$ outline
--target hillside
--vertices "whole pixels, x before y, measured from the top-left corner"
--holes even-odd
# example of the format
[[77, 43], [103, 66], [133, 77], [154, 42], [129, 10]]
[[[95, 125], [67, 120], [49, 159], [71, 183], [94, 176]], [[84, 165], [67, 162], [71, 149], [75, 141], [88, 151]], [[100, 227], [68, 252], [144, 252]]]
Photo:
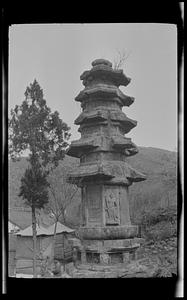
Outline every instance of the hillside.
[[[161, 149], [146, 147], [139, 147], [139, 153], [136, 155], [128, 159], [128, 161], [133, 167], [147, 175], [147, 180], [143, 182], [134, 184], [130, 188], [130, 203], [131, 215], [133, 222], [137, 222], [141, 216], [142, 212], [152, 210], [159, 207], [175, 206], [177, 202], [177, 180], [176, 176], [177, 162], [177, 153]], [[28, 164], [27, 160], [24, 156], [19, 162], [15, 162], [9, 161], [9, 206], [10, 208], [23, 206], [23, 200], [18, 197], [20, 182], [20, 180]], [[77, 223], [79, 219], [80, 191], [75, 196], [73, 203], [68, 211], [68, 218], [71, 223]], [[66, 169], [70, 166], [72, 167], [80, 162], [78, 159], [67, 156], [61, 164]]]
[[134, 221], [141, 215], [143, 211], [150, 211], [159, 207], [176, 206], [177, 202], [177, 153], [161, 149], [153, 148], [147, 148], [143, 147], [139, 149], [139, 153], [133, 157], [129, 158], [128, 161], [132, 166], [142, 172], [147, 176], [147, 180], [143, 182], [134, 184], [130, 188], [130, 199], [131, 213]]

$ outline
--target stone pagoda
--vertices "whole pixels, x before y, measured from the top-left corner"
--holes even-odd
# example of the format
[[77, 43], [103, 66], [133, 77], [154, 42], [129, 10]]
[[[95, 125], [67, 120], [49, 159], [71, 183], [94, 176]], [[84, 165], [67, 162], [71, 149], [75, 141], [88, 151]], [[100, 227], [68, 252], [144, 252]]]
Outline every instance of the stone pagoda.
[[136, 241], [139, 236], [139, 227], [131, 224], [129, 209], [129, 198], [128, 200], [129, 187], [132, 183], [142, 181], [146, 179], [144, 175], [133, 168], [126, 161], [127, 157], [134, 155], [139, 151], [131, 139], [124, 136], [137, 125], [137, 121], [128, 118], [122, 110], [123, 107], [129, 106], [134, 102], [134, 98], [126, 95], [119, 89], [119, 86], [126, 86], [130, 83], [131, 79], [124, 74], [122, 69], [113, 69], [110, 61], [103, 59], [97, 59], [91, 63], [93, 68], [84, 72], [80, 77], [85, 87], [74, 100], [81, 102], [82, 112], [75, 121], [75, 124], [80, 126], [78, 130], [81, 134], [81, 139], [72, 142], [66, 153], [70, 156], [80, 158], [80, 165], [69, 174], [68, 182], [78, 185], [81, 189], [82, 193], [81, 212], [81, 225], [77, 233], [82, 243], [78, 248], [79, 258], [82, 263], [107, 263], [105, 264], [125, 262], [135, 257], [136, 250], [139, 246]]

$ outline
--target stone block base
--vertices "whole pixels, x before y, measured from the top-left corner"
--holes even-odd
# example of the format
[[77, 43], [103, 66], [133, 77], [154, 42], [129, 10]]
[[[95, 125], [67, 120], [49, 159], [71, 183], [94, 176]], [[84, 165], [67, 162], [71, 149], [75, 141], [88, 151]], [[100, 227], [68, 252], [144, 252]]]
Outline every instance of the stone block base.
[[136, 251], [139, 249], [140, 245], [141, 239], [128, 239], [124, 240], [106, 240], [102, 241], [92, 240], [86, 240], [82, 241], [81, 247], [77, 247], [78, 254], [77, 257], [79, 257], [80, 263], [84, 264], [87, 263], [102, 264], [104, 265], [120, 263], [128, 263], [132, 260], [136, 260]]

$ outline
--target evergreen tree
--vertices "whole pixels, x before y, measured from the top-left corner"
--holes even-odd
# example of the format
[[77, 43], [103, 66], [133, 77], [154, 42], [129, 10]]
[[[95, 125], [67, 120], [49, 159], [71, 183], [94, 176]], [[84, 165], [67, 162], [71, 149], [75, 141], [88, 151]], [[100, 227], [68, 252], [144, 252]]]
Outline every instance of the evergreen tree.
[[39, 164], [37, 168], [29, 167], [26, 170], [23, 177], [21, 179], [21, 183], [19, 196], [25, 199], [25, 203], [31, 207], [32, 214], [32, 218], [33, 240], [33, 273], [35, 278], [36, 276], [36, 248], [37, 250], [36, 241], [37, 243], [36, 238], [37, 234], [36, 229], [36, 220], [35, 209], [38, 208], [40, 209], [44, 207], [48, 202], [48, 193], [47, 189], [49, 185], [49, 184], [47, 180], [47, 175], [41, 168]]
[[11, 110], [11, 117], [9, 121], [9, 155], [14, 160], [18, 159], [27, 151], [29, 152], [29, 156], [28, 160], [30, 164], [23, 177], [21, 180], [20, 195], [25, 199], [25, 203], [31, 207], [32, 211], [33, 244], [33, 272], [35, 278], [36, 276], [36, 221], [35, 208], [43, 208], [48, 201], [47, 178], [50, 169], [58, 166], [59, 161], [63, 159], [65, 155], [65, 151], [68, 144], [68, 140], [70, 136], [69, 130], [70, 130], [66, 123], [61, 120], [57, 111], [52, 113], [43, 96], [43, 91], [37, 81], [35, 79], [33, 83], [25, 90], [25, 99], [20, 106], [16, 105], [14, 109]]

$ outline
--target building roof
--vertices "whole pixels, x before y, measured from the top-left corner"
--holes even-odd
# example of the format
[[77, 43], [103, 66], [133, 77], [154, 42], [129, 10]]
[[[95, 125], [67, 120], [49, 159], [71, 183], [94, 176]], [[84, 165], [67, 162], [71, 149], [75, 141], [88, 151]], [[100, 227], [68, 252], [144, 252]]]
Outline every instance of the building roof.
[[[59, 222], [57, 222], [57, 224], [56, 233], [60, 233], [64, 232], [71, 233], [75, 231], [75, 230], [70, 228]], [[47, 230], [49, 234], [54, 234], [54, 232], [55, 222], [54, 224], [48, 227]]]
[[29, 211], [20, 210], [16, 209], [9, 209], [9, 215], [8, 217], [10, 222], [16, 225], [22, 229], [26, 228], [27, 227], [32, 223], [32, 219], [31, 212]]
[[[21, 208], [10, 208], [9, 211], [9, 221], [16, 225], [22, 229], [24, 229], [31, 225], [32, 223], [32, 215], [30, 210], [25, 210]], [[43, 227], [47, 227], [53, 224], [54, 221], [49, 215], [45, 214], [41, 209], [40, 211], [40, 215], [36, 214], [37, 222], [43, 226]]]
[[[37, 236], [45, 235], [49, 236], [54, 234], [54, 230], [55, 224], [54, 224], [46, 228], [42, 226], [38, 226], [37, 224], [36, 228], [37, 232]], [[58, 234], [64, 232], [70, 233], [76, 231], [64, 225], [59, 222], [57, 224], [56, 234]], [[18, 232], [17, 235], [24, 236], [32, 236], [33, 234], [32, 225], [31, 225], [25, 229]]]
[[8, 221], [8, 231], [9, 233], [14, 232], [20, 230], [20, 227], [13, 223], [14, 222]]

